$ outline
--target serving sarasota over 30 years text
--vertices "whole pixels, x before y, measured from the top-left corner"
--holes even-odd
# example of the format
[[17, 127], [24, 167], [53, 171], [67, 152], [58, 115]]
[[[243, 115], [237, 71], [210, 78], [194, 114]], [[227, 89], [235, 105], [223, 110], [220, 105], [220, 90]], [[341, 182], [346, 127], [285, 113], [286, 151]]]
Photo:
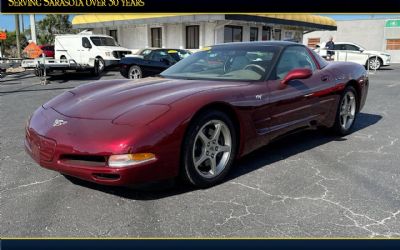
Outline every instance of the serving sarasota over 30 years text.
[[142, 7], [146, 4], [144, 0], [7, 0], [9, 6], [12, 7], [43, 7], [41, 6], [48, 7], [85, 7], [83, 6], [104, 7], [108, 6], [110, 7], [114, 6], [129, 7]]

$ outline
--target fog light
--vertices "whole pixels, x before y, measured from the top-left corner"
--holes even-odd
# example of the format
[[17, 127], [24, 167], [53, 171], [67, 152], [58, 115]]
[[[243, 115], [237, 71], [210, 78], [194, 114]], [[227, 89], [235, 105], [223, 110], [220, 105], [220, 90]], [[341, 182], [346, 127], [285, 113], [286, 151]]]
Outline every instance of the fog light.
[[151, 161], [156, 160], [156, 158], [154, 154], [150, 153], [137, 153], [135, 154], [114, 155], [109, 156], [108, 163], [109, 167], [126, 167], [136, 165], [142, 163]]

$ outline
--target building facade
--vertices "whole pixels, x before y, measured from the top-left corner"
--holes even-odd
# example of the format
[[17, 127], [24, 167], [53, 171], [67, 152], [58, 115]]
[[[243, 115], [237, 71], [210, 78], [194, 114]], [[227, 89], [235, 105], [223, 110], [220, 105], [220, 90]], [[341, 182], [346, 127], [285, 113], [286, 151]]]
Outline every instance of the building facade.
[[377, 19], [361, 20], [341, 21], [337, 21], [337, 31], [316, 31], [308, 33], [303, 36], [303, 43], [312, 48], [318, 43], [327, 42], [330, 36], [333, 36], [335, 42], [352, 42], [360, 45], [368, 50], [373, 50], [385, 52], [391, 55], [391, 62], [396, 63], [400, 63], [400, 18], [398, 19]]
[[104, 34], [112, 36], [116, 39], [121, 46], [135, 50], [148, 47], [198, 49], [216, 44], [228, 42], [254, 41], [271, 40], [286, 40], [298, 42], [302, 42], [303, 38], [303, 33], [312, 31], [323, 30], [336, 30], [336, 24], [334, 20], [326, 17], [302, 14], [292, 15], [287, 14], [253, 15], [221, 14], [198, 14], [194, 15], [176, 14], [122, 14], [118, 15], [79, 15], [75, 16], [72, 22], [74, 28], [81, 30], [90, 30], [95, 34]]

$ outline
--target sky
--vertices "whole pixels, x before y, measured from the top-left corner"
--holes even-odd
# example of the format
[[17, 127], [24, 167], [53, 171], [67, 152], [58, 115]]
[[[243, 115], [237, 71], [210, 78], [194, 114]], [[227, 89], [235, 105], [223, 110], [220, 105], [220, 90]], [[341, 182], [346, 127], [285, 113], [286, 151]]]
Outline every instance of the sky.
[[[380, 14], [370, 15], [372, 14], [322, 14], [320, 15], [330, 17], [336, 20], [347, 20], [368, 19], [381, 19], [400, 18], [400, 15]], [[0, 30], [4, 30], [5, 29], [9, 31], [15, 30], [14, 15], [10, 14], [1, 14], [0, 12]], [[29, 28], [29, 15], [23, 15], [24, 17], [24, 24], [25, 28]], [[36, 21], [43, 19], [45, 15], [38, 14], [40, 15], [35, 15], [36, 17]], [[73, 15], [70, 15], [70, 19], [72, 19]]]

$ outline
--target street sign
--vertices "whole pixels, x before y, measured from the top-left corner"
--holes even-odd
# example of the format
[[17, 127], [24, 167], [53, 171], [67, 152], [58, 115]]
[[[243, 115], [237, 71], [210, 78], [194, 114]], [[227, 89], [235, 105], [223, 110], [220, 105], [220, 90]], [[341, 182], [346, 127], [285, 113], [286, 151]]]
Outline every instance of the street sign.
[[7, 36], [6, 32], [0, 32], [0, 40], [6, 40]]
[[37, 45], [33, 42], [32, 42], [22, 51], [26, 53], [27, 57], [32, 59], [37, 58], [41, 56], [43, 52], [38, 45]]
[[385, 24], [385, 27], [389, 28], [390, 27], [400, 27], [400, 19], [396, 19], [392, 20], [387, 20]]

